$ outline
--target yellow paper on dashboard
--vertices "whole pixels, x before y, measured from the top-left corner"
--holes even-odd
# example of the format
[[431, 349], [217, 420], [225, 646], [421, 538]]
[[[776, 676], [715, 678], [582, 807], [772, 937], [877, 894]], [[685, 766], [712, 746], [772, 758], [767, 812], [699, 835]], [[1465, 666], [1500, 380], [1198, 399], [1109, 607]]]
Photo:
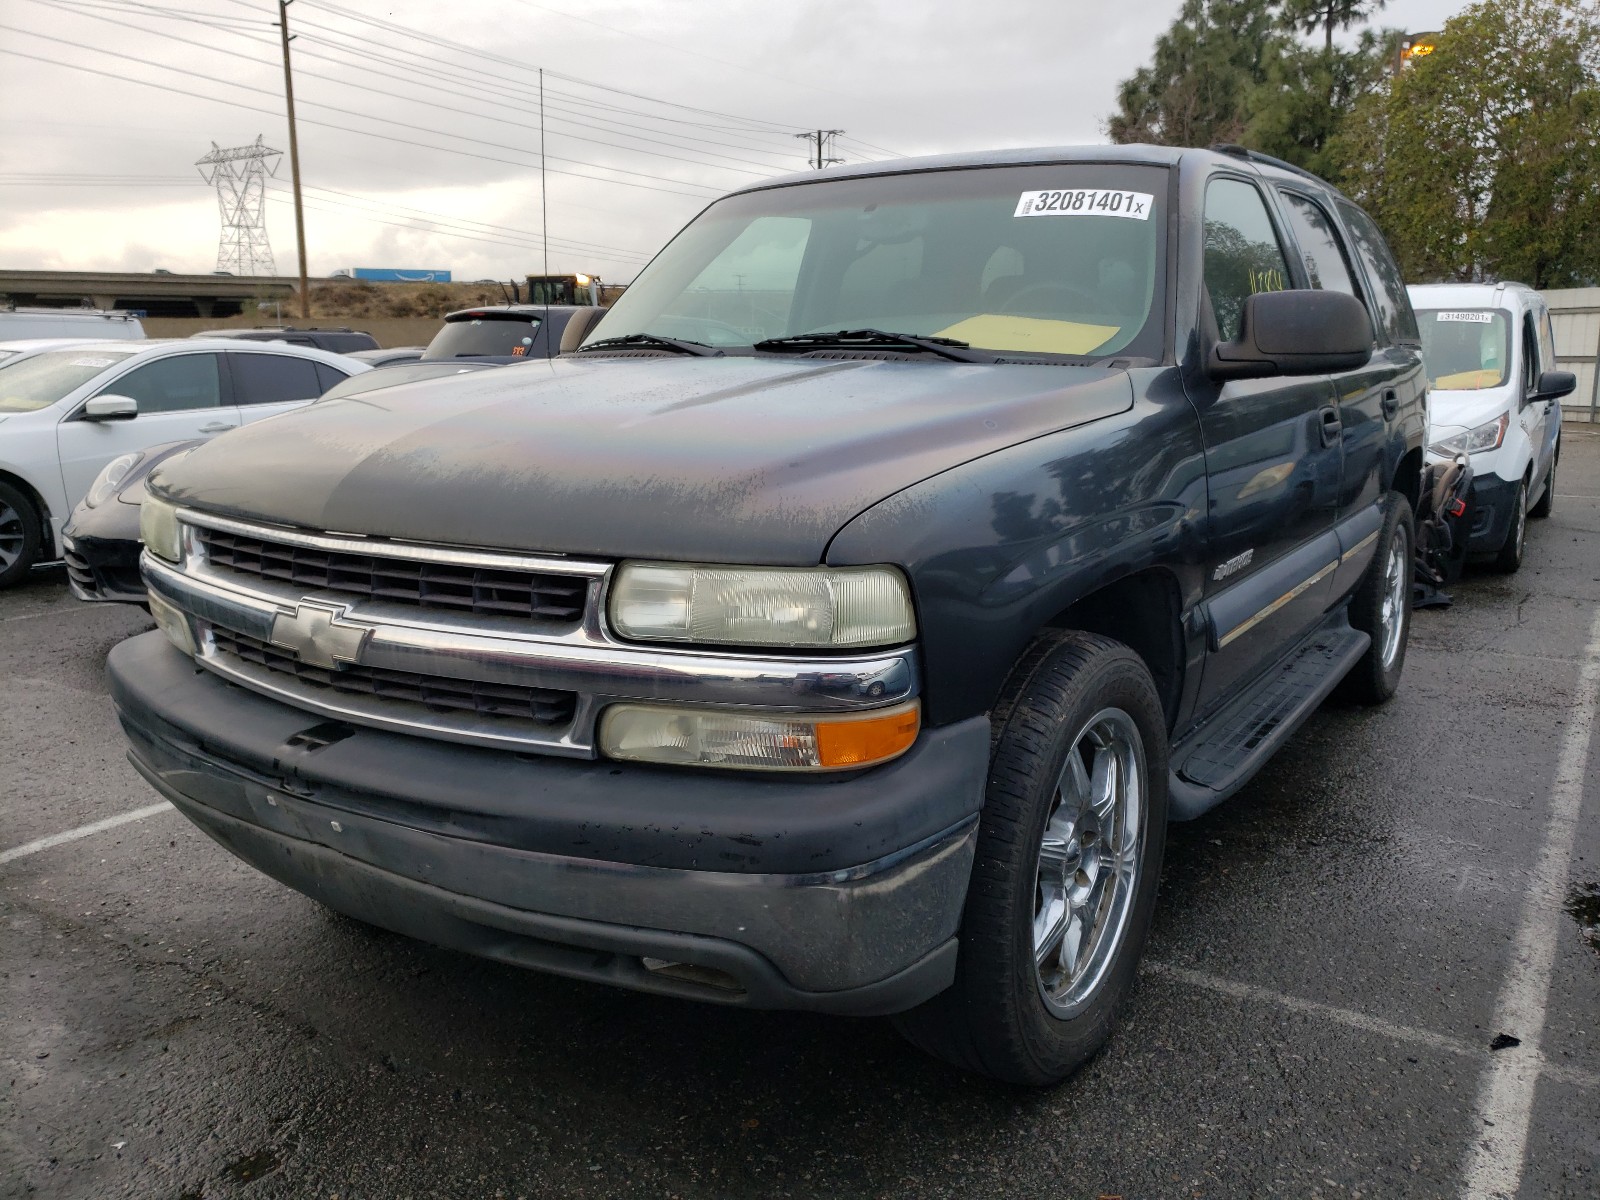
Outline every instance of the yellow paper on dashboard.
[[968, 318], [937, 332], [936, 336], [955, 338], [984, 349], [1081, 355], [1090, 353], [1120, 331], [1120, 327], [999, 314], [985, 314]]

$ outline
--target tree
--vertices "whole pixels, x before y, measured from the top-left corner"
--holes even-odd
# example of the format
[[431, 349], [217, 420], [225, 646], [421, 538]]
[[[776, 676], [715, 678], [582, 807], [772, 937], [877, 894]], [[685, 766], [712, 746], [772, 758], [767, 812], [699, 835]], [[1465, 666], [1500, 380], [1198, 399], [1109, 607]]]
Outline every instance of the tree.
[[1318, 50], [1296, 44], [1286, 47], [1269, 66], [1264, 80], [1249, 90], [1246, 99], [1247, 120], [1241, 143], [1287, 161], [1337, 183], [1343, 164], [1330, 148], [1359, 97], [1386, 86], [1389, 66], [1394, 60], [1399, 34], [1391, 32], [1380, 34], [1367, 30], [1353, 49]]
[[1196, 146], [1239, 141], [1249, 121], [1247, 102], [1251, 90], [1266, 78], [1268, 67], [1287, 43], [1276, 7], [1279, 0], [1186, 0], [1178, 17], [1156, 43], [1153, 61], [1120, 85], [1119, 111], [1109, 119], [1106, 130], [1113, 141]]
[[1379, 220], [1409, 279], [1515, 279], [1539, 288], [1582, 285], [1600, 281], [1600, 10], [1594, 0], [1481, 0], [1447, 23], [1435, 50], [1400, 73], [1389, 88], [1362, 97], [1332, 151], [1344, 165], [1345, 184]]
[[1291, 27], [1301, 27], [1308, 34], [1315, 33], [1320, 27], [1324, 32], [1324, 53], [1331, 56], [1333, 52], [1333, 36], [1336, 29], [1347, 29], [1355, 25], [1365, 23], [1374, 14], [1385, 7], [1387, 0], [1284, 0], [1283, 16]]

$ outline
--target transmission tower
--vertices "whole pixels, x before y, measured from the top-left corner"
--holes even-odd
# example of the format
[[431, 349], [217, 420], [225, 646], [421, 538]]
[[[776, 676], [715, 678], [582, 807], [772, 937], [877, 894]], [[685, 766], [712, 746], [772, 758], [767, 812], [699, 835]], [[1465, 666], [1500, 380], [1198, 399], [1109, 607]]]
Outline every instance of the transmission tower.
[[217, 258], [217, 270], [242, 275], [271, 275], [276, 273], [265, 221], [265, 179], [275, 174], [280, 151], [265, 146], [259, 134], [254, 144], [224, 149], [213, 142], [213, 150], [195, 163], [205, 179], [216, 187], [221, 221], [221, 230]]
[[808, 142], [808, 165], [820, 171], [828, 165], [845, 162], [843, 158], [828, 155], [834, 139], [846, 132], [838, 129], [819, 129], [811, 132], [795, 133], [794, 137]]

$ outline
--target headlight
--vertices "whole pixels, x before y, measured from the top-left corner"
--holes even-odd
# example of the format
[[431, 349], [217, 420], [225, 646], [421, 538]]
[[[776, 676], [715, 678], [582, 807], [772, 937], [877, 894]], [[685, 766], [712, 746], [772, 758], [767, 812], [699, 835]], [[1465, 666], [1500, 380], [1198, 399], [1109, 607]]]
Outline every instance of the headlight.
[[176, 506], [147, 493], [140, 507], [140, 538], [150, 552], [168, 561], [177, 562], [181, 557], [180, 533]]
[[1498, 448], [1502, 443], [1509, 424], [1509, 413], [1502, 413], [1498, 418], [1462, 433], [1430, 445], [1429, 450], [1436, 455], [1451, 457], [1464, 453], [1471, 454], [1489, 451]]
[[142, 458], [142, 454], [136, 452], [120, 456], [110, 461], [99, 474], [85, 497], [85, 503], [88, 507], [93, 508], [111, 498], [126, 475]]
[[813, 568], [745, 568], [626, 563], [619, 568], [611, 588], [610, 613], [613, 626], [623, 637], [639, 640], [751, 646], [818, 647], [858, 647], [900, 644], [915, 637], [915, 624], [907, 585], [899, 572], [889, 567]]
[[773, 713], [625, 704], [613, 705], [603, 712], [599, 732], [600, 750], [612, 759], [681, 765], [770, 770], [827, 770], [858, 769], [895, 759], [914, 743], [920, 726], [919, 702], [914, 701], [891, 708], [844, 716]]

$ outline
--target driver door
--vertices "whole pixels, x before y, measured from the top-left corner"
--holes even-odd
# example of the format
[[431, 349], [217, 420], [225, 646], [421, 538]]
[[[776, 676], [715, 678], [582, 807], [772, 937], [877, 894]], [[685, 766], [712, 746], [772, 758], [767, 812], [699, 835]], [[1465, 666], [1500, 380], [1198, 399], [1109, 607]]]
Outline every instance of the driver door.
[[206, 438], [239, 426], [239, 412], [225, 392], [218, 354], [211, 352], [173, 354], [137, 365], [105, 383], [95, 395], [121, 395], [136, 399], [140, 413], [131, 419], [108, 421], [84, 420], [81, 404], [57, 426], [58, 453], [69, 512], [80, 502], [103, 467], [117, 456], [172, 441]]

